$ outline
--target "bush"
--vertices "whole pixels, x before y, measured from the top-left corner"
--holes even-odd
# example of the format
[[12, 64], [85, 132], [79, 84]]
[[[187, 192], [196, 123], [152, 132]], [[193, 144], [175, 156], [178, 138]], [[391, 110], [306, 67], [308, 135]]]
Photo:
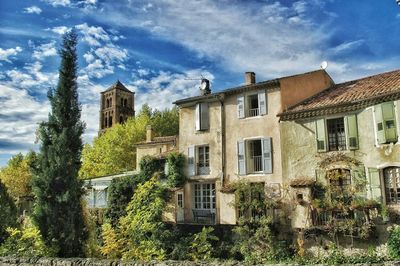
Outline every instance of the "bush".
[[213, 242], [214, 242], [218, 241], [218, 237], [216, 237], [213, 233], [214, 229], [211, 227], [203, 227], [201, 232], [197, 233], [193, 235], [193, 239], [190, 245], [189, 257], [193, 260], [196, 261], [203, 260], [201, 261], [206, 261], [211, 259], [212, 258], [213, 250], [214, 250], [213, 246]]
[[171, 153], [167, 156], [168, 172], [167, 177], [168, 181], [168, 185], [172, 187], [180, 187], [184, 185], [186, 181], [186, 177], [184, 171], [185, 162], [185, 158], [183, 154], [174, 152], [175, 153]]
[[120, 218], [126, 215], [126, 208], [132, 197], [135, 189], [138, 183], [138, 176], [127, 176], [125, 177], [116, 178], [112, 180], [108, 189], [108, 207], [105, 213], [105, 217], [110, 221], [111, 225], [115, 228], [117, 225]]
[[0, 244], [3, 243], [8, 234], [6, 230], [9, 227], [15, 227], [17, 223], [17, 209], [12, 198], [8, 193], [6, 186], [0, 181]]
[[389, 233], [388, 242], [388, 249], [390, 257], [394, 259], [400, 259], [400, 227], [399, 225], [395, 225], [390, 229]]
[[0, 248], [0, 256], [8, 256], [12, 255], [17, 256], [33, 257], [54, 256], [55, 252], [45, 246], [44, 242], [40, 233], [39, 229], [31, 223], [30, 219], [26, 219], [22, 229], [14, 228], [8, 228], [7, 231], [9, 234], [9, 236], [4, 243]]
[[102, 227], [102, 233], [103, 245], [101, 248], [101, 254], [107, 258], [108, 259], [116, 259], [121, 258], [124, 250], [121, 239], [120, 238], [116, 231], [112, 226], [110, 223], [104, 223]]
[[141, 182], [145, 182], [149, 180], [156, 172], [163, 172], [161, 161], [149, 155], [145, 155], [141, 160], [139, 164], [140, 164], [140, 171], [139, 178]]

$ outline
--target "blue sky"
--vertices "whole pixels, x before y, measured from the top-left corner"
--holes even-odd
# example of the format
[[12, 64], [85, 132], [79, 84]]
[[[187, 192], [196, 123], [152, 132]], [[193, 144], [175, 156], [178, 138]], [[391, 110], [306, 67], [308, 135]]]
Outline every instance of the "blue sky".
[[258, 81], [315, 70], [319, 68], [322, 61], [328, 61], [328, 72], [337, 83], [399, 68], [400, 56], [400, 9], [395, 0], [322, 0], [276, 1], [262, 0], [246, 1], [224, 0], [151, 0], [147, 1], [125, 0], [112, 1], [104, 0], [38, 0], [0, 1], [0, 124], [0, 167], [14, 154], [38, 148], [35, 144], [35, 131], [39, 122], [46, 119], [50, 108], [46, 96], [47, 90], [57, 84], [59, 61], [57, 53], [62, 33], [75, 26], [79, 34], [79, 93], [83, 108], [82, 117], [87, 124], [84, 140], [91, 143], [98, 129], [99, 94], [118, 79], [136, 93], [136, 110], [144, 103], [159, 109], [171, 107], [174, 100], [197, 95], [201, 76], [211, 79], [212, 91], [216, 91], [243, 84], [245, 71], [255, 71]]

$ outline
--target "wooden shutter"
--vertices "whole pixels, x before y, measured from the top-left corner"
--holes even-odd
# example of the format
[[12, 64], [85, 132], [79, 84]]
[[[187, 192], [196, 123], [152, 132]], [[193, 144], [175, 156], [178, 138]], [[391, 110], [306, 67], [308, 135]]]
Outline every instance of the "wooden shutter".
[[374, 108], [375, 121], [376, 125], [377, 140], [378, 144], [381, 144], [386, 143], [385, 131], [384, 129], [382, 111], [382, 106], [380, 105], [376, 105]]
[[195, 174], [196, 167], [195, 166], [195, 147], [193, 146], [189, 146], [188, 149], [188, 175], [190, 176], [194, 176]]
[[345, 117], [346, 134], [347, 140], [348, 149], [351, 150], [355, 150], [359, 148], [358, 131], [357, 122], [357, 118], [355, 114], [354, 115], [350, 115]]
[[263, 90], [258, 92], [258, 102], [260, 113], [260, 115], [266, 115], [267, 113], [267, 109], [266, 92]]
[[268, 173], [268, 174], [272, 173], [272, 139], [270, 138], [266, 138], [262, 139], [262, 155], [263, 171], [264, 173]]
[[245, 116], [245, 112], [244, 99], [244, 95], [238, 95], [237, 100], [237, 106], [238, 118], [244, 118]]
[[238, 165], [238, 174], [241, 175], [245, 175], [246, 173], [246, 159], [245, 146], [245, 142], [242, 140], [241, 140], [237, 142], [237, 147]]
[[324, 119], [320, 119], [316, 121], [316, 131], [317, 149], [318, 152], [323, 152], [327, 151], [326, 145], [327, 147], [326, 140], [325, 125], [325, 121]]
[[199, 102], [197, 105], [196, 103], [195, 118], [195, 128], [197, 131], [201, 130], [200, 113], [201, 105]]
[[392, 102], [386, 102], [381, 104], [382, 110], [383, 126], [384, 126], [386, 142], [396, 142], [397, 140], [396, 120], [395, 118], [394, 103]]
[[369, 185], [370, 193], [370, 198], [379, 202], [382, 203], [383, 199], [382, 196], [382, 192], [380, 179], [379, 170], [375, 168], [368, 168]]
[[200, 106], [200, 130], [208, 130], [209, 128], [209, 108], [208, 103], [201, 103]]
[[351, 169], [351, 176], [352, 186], [356, 187], [357, 192], [356, 193], [357, 196], [361, 198], [366, 198], [367, 196], [367, 181], [365, 171], [365, 167], [363, 166], [359, 166]]

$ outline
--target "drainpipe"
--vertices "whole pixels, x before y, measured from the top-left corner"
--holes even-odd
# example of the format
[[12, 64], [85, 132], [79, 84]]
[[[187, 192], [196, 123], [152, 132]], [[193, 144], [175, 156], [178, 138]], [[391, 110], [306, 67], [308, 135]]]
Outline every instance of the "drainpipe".
[[221, 153], [222, 151], [221, 159], [222, 163], [221, 167], [222, 171], [222, 175], [221, 179], [222, 187], [226, 186], [225, 185], [225, 169], [226, 161], [225, 163], [226, 145], [225, 125], [225, 116], [224, 97], [226, 95], [222, 94], [218, 94], [218, 96], [217, 96], [220, 103], [221, 109], [220, 115], [221, 125]]

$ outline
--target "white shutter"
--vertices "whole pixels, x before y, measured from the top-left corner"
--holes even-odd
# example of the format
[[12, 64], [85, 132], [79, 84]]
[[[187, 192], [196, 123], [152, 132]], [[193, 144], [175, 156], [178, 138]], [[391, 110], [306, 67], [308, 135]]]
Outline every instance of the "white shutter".
[[188, 175], [190, 176], [194, 176], [195, 174], [195, 147], [193, 146], [189, 146], [188, 149]]
[[323, 152], [327, 151], [326, 135], [325, 130], [325, 121], [324, 119], [320, 119], [315, 122], [316, 126], [316, 132], [317, 150], [319, 152]]
[[208, 130], [209, 128], [209, 108], [208, 103], [201, 103], [200, 106], [200, 130]]
[[259, 109], [260, 115], [266, 115], [267, 113], [267, 107], [266, 94], [264, 90], [258, 92], [258, 99]]
[[195, 128], [197, 131], [201, 130], [200, 121], [200, 114], [201, 104], [196, 104], [195, 116], [195, 120], [196, 124], [195, 123]]
[[238, 95], [237, 100], [237, 106], [238, 118], [244, 118], [245, 116], [245, 112], [244, 99], [244, 95]]
[[272, 173], [272, 138], [265, 138], [263, 139], [262, 140], [262, 154], [263, 172], [266, 173]]
[[370, 194], [370, 198], [377, 201], [381, 203], [383, 202], [382, 195], [381, 184], [380, 179], [379, 170], [375, 168], [368, 168], [369, 184]]
[[245, 142], [242, 140], [241, 140], [237, 142], [237, 148], [238, 166], [238, 174], [241, 175], [245, 175], [246, 173], [246, 164], [245, 147]]

